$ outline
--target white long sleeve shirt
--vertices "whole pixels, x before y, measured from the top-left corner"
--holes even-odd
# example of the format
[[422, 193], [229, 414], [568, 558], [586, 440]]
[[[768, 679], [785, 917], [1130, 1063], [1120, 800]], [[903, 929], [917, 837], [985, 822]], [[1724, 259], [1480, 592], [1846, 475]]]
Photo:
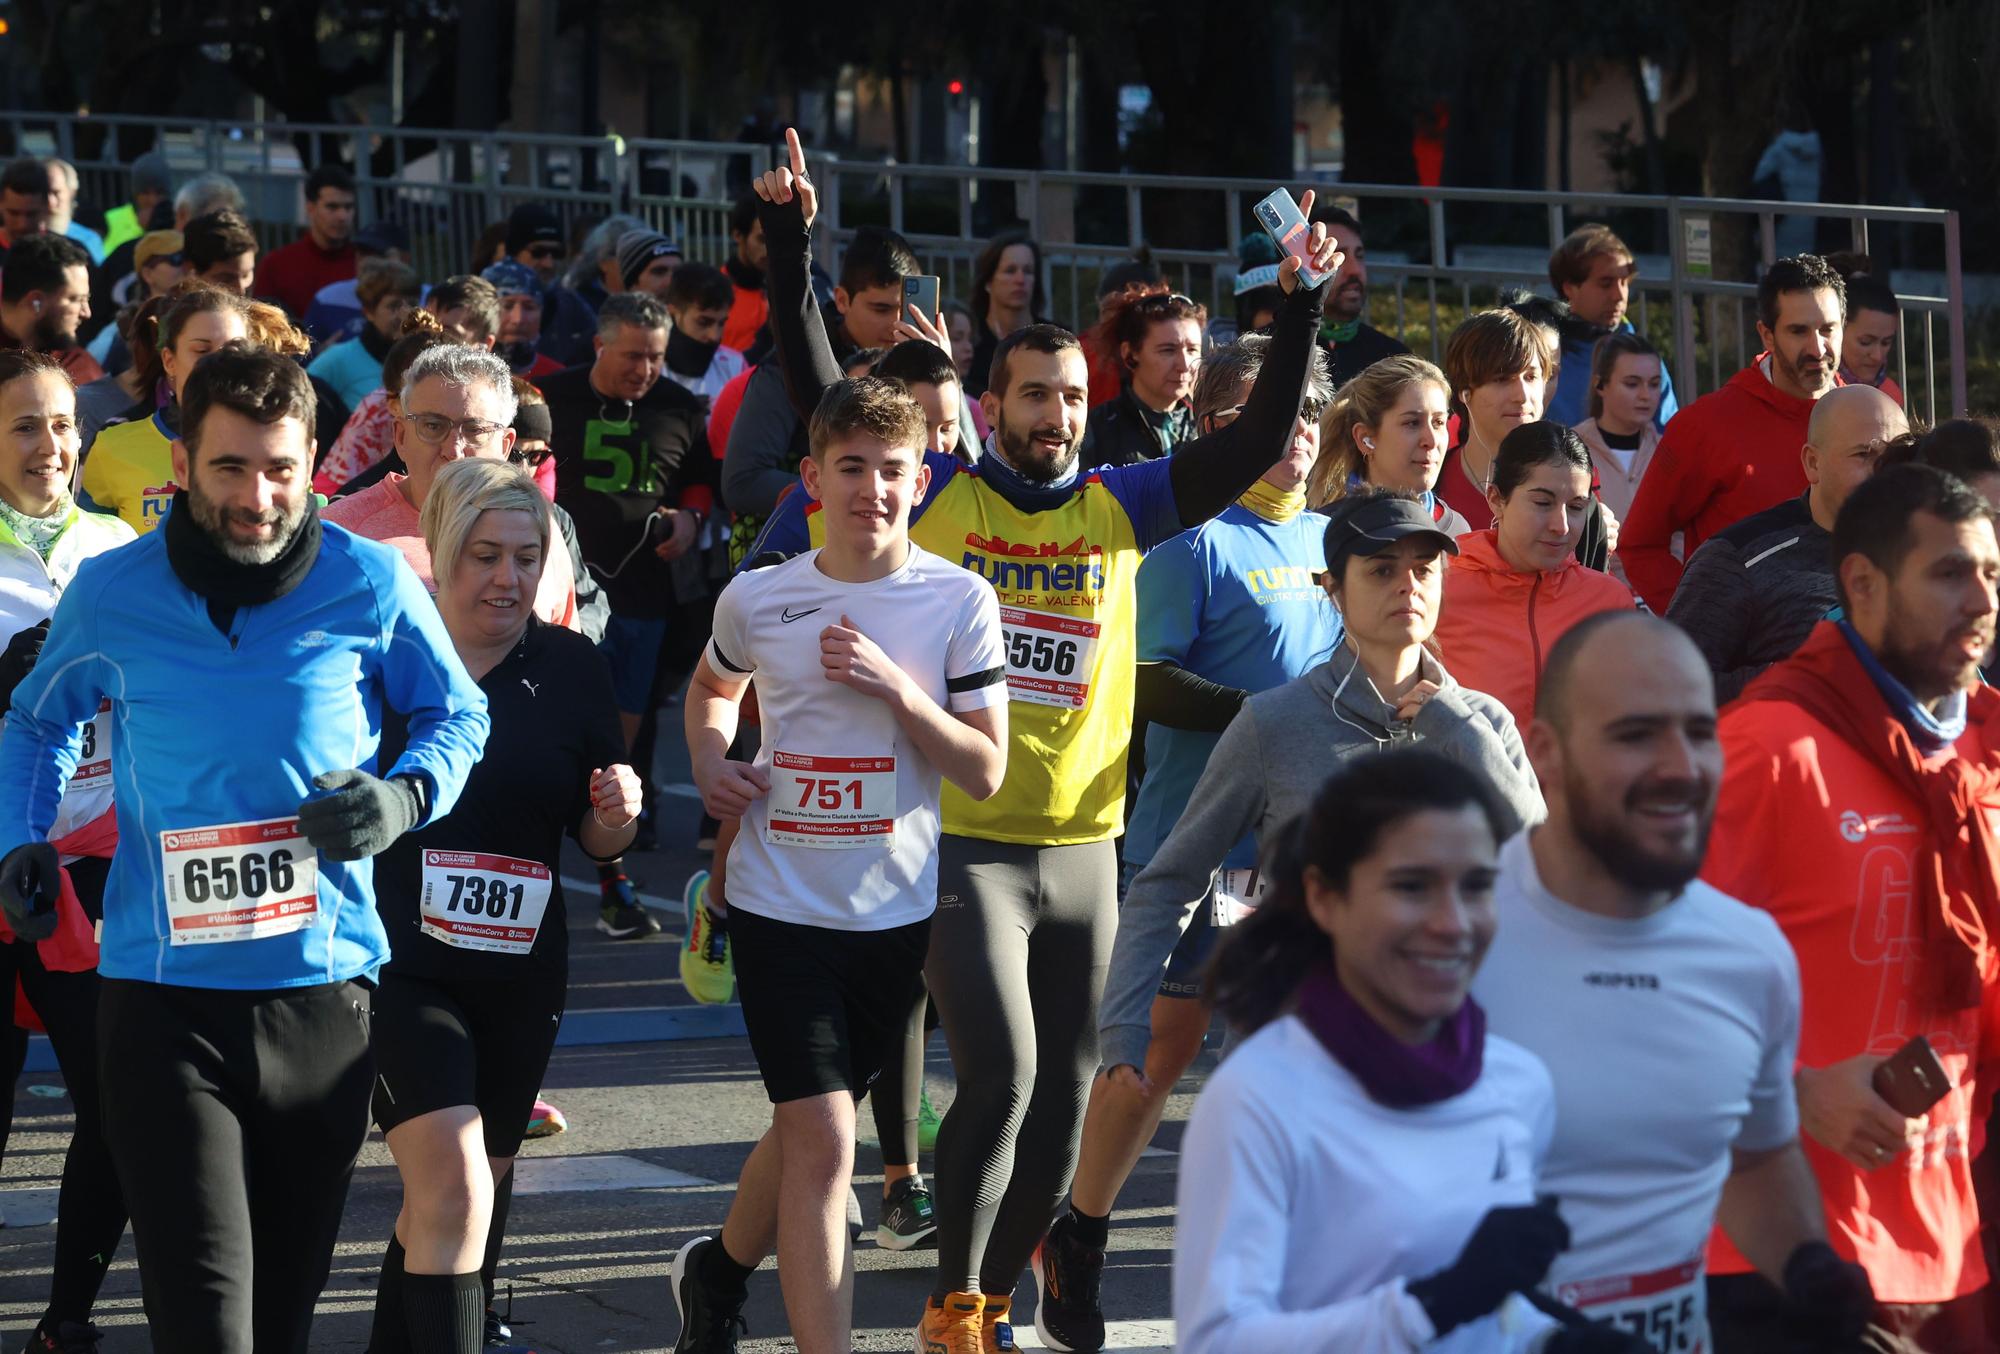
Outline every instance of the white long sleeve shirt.
[[1533, 1055], [1505, 1039], [1488, 1035], [1481, 1078], [1462, 1096], [1404, 1111], [1379, 1105], [1296, 1017], [1287, 1015], [1242, 1042], [1212, 1077], [1196, 1102], [1183, 1143], [1178, 1190], [1173, 1306], [1181, 1354], [1403, 1354], [1420, 1349], [1447, 1354], [1514, 1354], [1539, 1348], [1554, 1324], [1519, 1298], [1439, 1338], [1405, 1284], [1452, 1264], [1489, 1208], [1533, 1203], [1540, 1167], [1554, 1132], [1554, 1094], [1548, 1072]]

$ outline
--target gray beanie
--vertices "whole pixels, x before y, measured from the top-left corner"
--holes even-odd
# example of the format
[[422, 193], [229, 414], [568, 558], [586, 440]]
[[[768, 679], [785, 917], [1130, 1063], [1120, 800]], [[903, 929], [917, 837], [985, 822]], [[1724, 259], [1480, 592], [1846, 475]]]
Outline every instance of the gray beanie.
[[172, 172], [166, 157], [158, 152], [148, 152], [137, 157], [130, 166], [130, 184], [133, 193], [148, 192], [168, 194], [173, 191]]
[[652, 230], [628, 231], [617, 239], [616, 254], [623, 284], [629, 288], [653, 260], [663, 255], [680, 255], [681, 251], [668, 236]]

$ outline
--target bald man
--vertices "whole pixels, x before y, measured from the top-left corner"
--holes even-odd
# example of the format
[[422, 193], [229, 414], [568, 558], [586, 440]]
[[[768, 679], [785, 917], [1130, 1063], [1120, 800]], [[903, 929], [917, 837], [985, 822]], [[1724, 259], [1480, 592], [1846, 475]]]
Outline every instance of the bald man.
[[1870, 385], [1836, 387], [1818, 400], [1812, 412], [1801, 457], [1809, 488], [1803, 495], [1738, 522], [1703, 543], [1690, 560], [1667, 613], [1695, 641], [1715, 679], [1717, 701], [1727, 703], [1768, 666], [1789, 656], [1837, 603], [1829, 536], [1839, 508], [1853, 489], [1870, 476], [1887, 442], [1909, 431], [1903, 408]]
[[1556, 1128], [1537, 1187], [1559, 1199], [1573, 1242], [1548, 1273], [1547, 1290], [1591, 1317], [1641, 1334], [1657, 1350], [1711, 1350], [1704, 1261], [1716, 1222], [1771, 1285], [1770, 1299], [1790, 1317], [1825, 1323], [1811, 1348], [1849, 1349], [1873, 1306], [1866, 1274], [1829, 1248], [1817, 1182], [1801, 1149], [1792, 1075], [1802, 1008], [1798, 967], [1774, 918], [1699, 882], [1724, 764], [1704, 658], [1675, 626], [1650, 615], [1624, 611], [1586, 618], [1552, 647], [1526, 739], [1547, 804], [1548, 819], [1503, 846], [1494, 893], [1498, 932], [1473, 987], [1491, 1030], [1533, 1051], [1550, 1069], [1557, 1097]]

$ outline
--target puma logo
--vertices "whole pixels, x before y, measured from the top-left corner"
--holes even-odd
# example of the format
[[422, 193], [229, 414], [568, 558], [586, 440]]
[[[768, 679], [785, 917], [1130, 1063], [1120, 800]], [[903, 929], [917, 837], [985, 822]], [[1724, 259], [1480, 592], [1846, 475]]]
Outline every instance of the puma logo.
[[531, 696], [538, 696], [538, 684], [532, 682], [525, 678], [521, 678], [521, 684], [530, 691]]

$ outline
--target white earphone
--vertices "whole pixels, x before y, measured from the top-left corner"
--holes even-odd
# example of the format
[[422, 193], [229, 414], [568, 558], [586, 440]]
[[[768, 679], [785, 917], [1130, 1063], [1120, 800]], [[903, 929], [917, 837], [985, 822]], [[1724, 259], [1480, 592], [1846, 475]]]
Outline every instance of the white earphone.
[[1376, 450], [1375, 444], [1372, 438], [1364, 436], [1362, 440], [1364, 445], [1370, 450]]

